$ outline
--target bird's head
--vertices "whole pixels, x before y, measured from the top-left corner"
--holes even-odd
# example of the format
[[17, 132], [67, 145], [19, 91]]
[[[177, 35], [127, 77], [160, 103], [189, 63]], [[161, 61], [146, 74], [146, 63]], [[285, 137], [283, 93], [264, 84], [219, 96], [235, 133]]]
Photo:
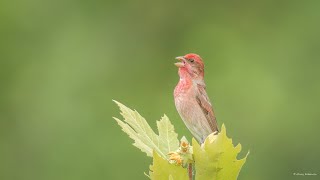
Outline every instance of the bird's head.
[[192, 53], [188, 54], [184, 55], [186, 56], [180, 56], [175, 58], [180, 61], [175, 63], [175, 64], [179, 69], [179, 73], [180, 77], [186, 75], [185, 73], [186, 73], [192, 77], [194, 79], [202, 79], [204, 75], [204, 64], [200, 56], [196, 54]]

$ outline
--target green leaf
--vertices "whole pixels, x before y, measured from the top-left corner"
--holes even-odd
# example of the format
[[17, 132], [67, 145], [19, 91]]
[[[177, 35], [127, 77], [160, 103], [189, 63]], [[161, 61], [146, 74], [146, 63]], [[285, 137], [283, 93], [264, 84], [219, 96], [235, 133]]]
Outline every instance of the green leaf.
[[157, 152], [163, 158], [167, 159], [167, 154], [171, 151], [175, 151], [179, 146], [179, 142], [177, 133], [175, 133], [174, 128], [170, 121], [166, 115], [163, 116], [160, 121], [157, 121], [157, 125], [159, 132], [159, 136], [154, 132], [147, 122], [136, 110], [132, 110], [124, 105], [116, 101], [113, 101], [120, 107], [121, 113], [124, 119], [123, 121], [118, 119], [114, 117], [114, 118], [122, 128], [123, 131], [128, 134], [130, 138], [134, 140], [133, 145], [140, 149], [141, 151], [145, 152], [148, 156], [153, 157], [153, 150]]
[[237, 155], [241, 150], [241, 146], [239, 143], [235, 148], [232, 143], [232, 139], [228, 138], [226, 135], [226, 129], [224, 125], [222, 125], [221, 132], [217, 135], [212, 134], [207, 137], [204, 143], [200, 146], [195, 139], [192, 140], [193, 144], [193, 150], [195, 163], [196, 175], [196, 180], [204, 180], [211, 179], [222, 180], [226, 179], [231, 180], [236, 180], [241, 169], [246, 160], [247, 155], [243, 159], [237, 160]]
[[183, 168], [183, 167], [171, 164], [166, 160], [162, 158], [155, 152], [154, 151], [153, 160], [153, 165], [150, 165], [150, 170], [149, 174], [151, 179], [154, 180], [188, 180], [188, 176], [187, 169]]

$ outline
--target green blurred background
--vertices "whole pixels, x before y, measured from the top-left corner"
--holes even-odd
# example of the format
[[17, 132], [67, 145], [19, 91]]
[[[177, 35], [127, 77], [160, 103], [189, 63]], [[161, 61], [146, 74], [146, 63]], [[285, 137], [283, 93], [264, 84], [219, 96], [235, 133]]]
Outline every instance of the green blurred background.
[[0, 7], [0, 180], [82, 180], [93, 179], [98, 180], [147, 179], [142, 172], [147, 172], [151, 159], [131, 145], [132, 141], [119, 128], [112, 116], [120, 117], [118, 107], [110, 100], [115, 99], [132, 108], [137, 109], [154, 128], [157, 121], [165, 112], [175, 125], [180, 138], [183, 135], [191, 136], [177, 114], [173, 100], [173, 89], [178, 81], [177, 68], [173, 65], [175, 57], [191, 52], [201, 54], [206, 65], [206, 80], [208, 93], [214, 104], [219, 125], [225, 123], [230, 137], [237, 143], [241, 142], [243, 149], [242, 157], [249, 149], [251, 153], [239, 177], [242, 180], [299, 179], [319, 179], [319, 175], [306, 177], [293, 176], [293, 173], [320, 173], [320, 146], [319, 142], [320, 68], [320, 1], [267, 0], [263, 1], [246, 0], [242, 1], [153, 1], [101, 1], [68, 0], [62, 1], [24, 0], [16, 1], [2, 0]]

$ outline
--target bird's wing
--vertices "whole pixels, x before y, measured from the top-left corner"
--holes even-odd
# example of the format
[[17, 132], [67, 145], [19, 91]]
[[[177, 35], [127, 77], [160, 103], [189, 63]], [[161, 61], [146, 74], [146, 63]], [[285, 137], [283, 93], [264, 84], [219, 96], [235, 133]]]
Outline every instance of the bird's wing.
[[198, 89], [198, 93], [196, 98], [198, 103], [202, 110], [206, 118], [209, 125], [213, 132], [218, 131], [217, 122], [213, 111], [212, 106], [210, 102], [210, 100], [206, 92], [206, 86], [203, 84], [197, 84]]

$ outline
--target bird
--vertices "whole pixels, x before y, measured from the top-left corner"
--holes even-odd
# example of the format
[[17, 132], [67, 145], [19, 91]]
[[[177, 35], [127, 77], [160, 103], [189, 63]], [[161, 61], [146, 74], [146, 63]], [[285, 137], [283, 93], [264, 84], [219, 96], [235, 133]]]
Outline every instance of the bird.
[[206, 89], [206, 85], [204, 79], [204, 64], [202, 59], [198, 54], [190, 53], [183, 56], [180, 56], [175, 58], [179, 62], [174, 63], [178, 68], [179, 81], [174, 90], [174, 100], [176, 108], [180, 116], [184, 123], [191, 133], [200, 144], [204, 143], [206, 137], [212, 133], [217, 133], [219, 132], [216, 119], [215, 114], [213, 110], [212, 104], [207, 94]]

